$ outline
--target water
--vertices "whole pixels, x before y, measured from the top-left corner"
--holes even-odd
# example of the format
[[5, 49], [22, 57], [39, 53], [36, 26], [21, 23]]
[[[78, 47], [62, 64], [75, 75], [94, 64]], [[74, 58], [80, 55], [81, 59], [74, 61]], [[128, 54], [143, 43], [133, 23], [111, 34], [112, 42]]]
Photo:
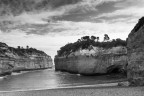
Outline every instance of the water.
[[114, 77], [116, 76], [82, 76], [78, 74], [71, 74], [64, 72], [55, 72], [54, 69], [46, 69], [48, 70], [44, 70], [29, 72], [21, 74], [15, 74], [11, 76], [9, 76], [5, 79], [1, 79], [0, 82], [0, 91], [8, 91], [29, 90], [47, 89], [57, 88], [64, 87], [68, 87], [72, 86], [73, 87], [87, 85], [92, 85], [107, 82], [114, 82], [122, 79], [124, 79], [118, 76]]

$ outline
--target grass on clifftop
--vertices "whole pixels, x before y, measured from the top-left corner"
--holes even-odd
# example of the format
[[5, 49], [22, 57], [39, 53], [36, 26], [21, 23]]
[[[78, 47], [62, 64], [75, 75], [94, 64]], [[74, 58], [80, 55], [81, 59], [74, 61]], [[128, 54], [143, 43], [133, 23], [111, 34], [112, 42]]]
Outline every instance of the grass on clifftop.
[[78, 50], [81, 48], [82, 49], [87, 49], [91, 46], [97, 47], [101, 47], [106, 49], [119, 46], [126, 46], [127, 44], [125, 40], [122, 40], [118, 38], [119, 39], [114, 39], [111, 41], [110, 42], [109, 38], [107, 34], [105, 34], [104, 40], [103, 42], [99, 42], [99, 37], [91, 36], [92, 37], [86, 36], [82, 37], [82, 38], [77, 40], [77, 41], [73, 43], [69, 43], [62, 47], [60, 49], [57, 53], [57, 56], [63, 56], [64, 54], [69, 55], [69, 54]]
[[11, 47], [4, 43], [0, 42], [0, 54], [6, 55], [5, 54], [6, 52], [16, 54], [19, 56], [25, 56], [32, 55], [43, 56], [41, 55], [46, 56], [48, 55], [44, 52], [39, 50], [38, 50], [34, 48], [29, 48], [29, 46], [26, 47], [28, 48], [25, 48], [18, 46], [18, 48]]

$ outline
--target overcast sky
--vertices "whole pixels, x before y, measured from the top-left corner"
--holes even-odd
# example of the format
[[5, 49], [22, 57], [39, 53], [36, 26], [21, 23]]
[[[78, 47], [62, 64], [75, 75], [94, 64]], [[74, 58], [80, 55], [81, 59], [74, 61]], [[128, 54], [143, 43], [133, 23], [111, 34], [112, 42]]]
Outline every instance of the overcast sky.
[[27, 45], [45, 51], [49, 55], [54, 56], [59, 48], [69, 42], [77, 41], [77, 39], [83, 36], [87, 35], [91, 36], [92, 35], [100, 37], [100, 40], [103, 40], [103, 35], [108, 34], [111, 39], [121, 38], [122, 39], [127, 39], [128, 35], [138, 21], [144, 14], [144, 0], [0, 0], [0, 42], [4, 42], [11, 46], [15, 47], [20, 45], [25, 47]]

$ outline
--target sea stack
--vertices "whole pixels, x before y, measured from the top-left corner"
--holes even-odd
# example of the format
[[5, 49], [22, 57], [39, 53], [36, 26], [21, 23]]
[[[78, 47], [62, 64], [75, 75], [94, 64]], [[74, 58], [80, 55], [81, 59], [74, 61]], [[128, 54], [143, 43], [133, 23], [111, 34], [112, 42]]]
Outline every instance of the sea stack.
[[127, 45], [128, 53], [128, 60], [127, 75], [128, 79], [130, 83], [130, 85], [137, 86], [143, 86], [144, 84], [144, 17], [142, 17], [131, 32], [128, 37]]
[[[125, 73], [125, 69], [127, 64], [127, 56], [126, 41], [119, 39], [114, 40], [105, 42], [94, 41], [94, 39], [89, 39], [89, 36], [86, 36], [81, 39], [82, 40], [78, 39], [76, 42], [72, 43], [69, 43], [66, 45], [60, 48], [60, 49], [55, 57], [54, 61], [55, 63], [55, 70], [58, 71], [64, 71], [77, 74], [86, 75], [101, 75], [113, 73]], [[93, 37], [92, 35], [91, 37]], [[86, 37], [86, 41], [85, 39]]]

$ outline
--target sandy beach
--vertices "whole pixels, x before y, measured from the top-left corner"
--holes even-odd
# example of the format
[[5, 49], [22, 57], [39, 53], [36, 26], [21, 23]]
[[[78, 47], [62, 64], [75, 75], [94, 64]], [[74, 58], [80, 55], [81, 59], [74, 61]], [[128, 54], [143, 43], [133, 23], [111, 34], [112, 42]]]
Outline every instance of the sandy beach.
[[53, 89], [41, 90], [25, 91], [9, 92], [0, 92], [0, 96], [144, 96], [144, 87], [120, 87], [114, 86], [112, 87], [91, 87], [75, 88], [69, 88]]

